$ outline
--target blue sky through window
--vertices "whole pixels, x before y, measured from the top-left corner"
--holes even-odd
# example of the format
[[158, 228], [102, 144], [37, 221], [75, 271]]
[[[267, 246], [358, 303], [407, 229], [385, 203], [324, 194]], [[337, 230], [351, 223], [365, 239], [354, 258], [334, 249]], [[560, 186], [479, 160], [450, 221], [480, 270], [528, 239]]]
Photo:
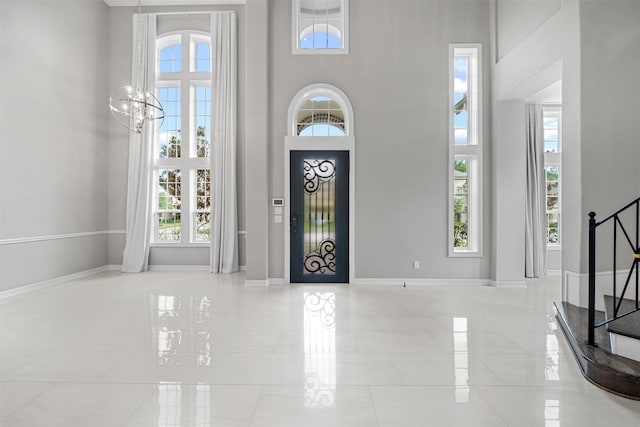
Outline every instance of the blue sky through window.
[[341, 41], [339, 37], [329, 33], [325, 32], [315, 32], [304, 37], [300, 41], [300, 48], [307, 49], [313, 49], [311, 48], [320, 49], [326, 48], [333, 49], [337, 49], [341, 48]]
[[176, 44], [160, 50], [159, 55], [159, 64], [160, 72], [181, 72], [181, 44]]
[[[459, 56], [454, 58], [454, 96], [453, 103], [455, 105], [468, 96], [469, 57]], [[453, 116], [454, 124], [454, 145], [467, 145], [468, 143], [469, 116], [468, 111], [468, 106], [465, 106], [463, 110], [458, 112]]]
[[160, 147], [169, 145], [170, 138], [174, 136], [179, 140], [180, 139], [181, 111], [181, 89], [178, 87], [162, 87], [158, 89], [158, 98], [163, 106], [165, 114], [165, 117], [160, 127], [159, 138]]
[[338, 127], [334, 125], [326, 124], [314, 124], [305, 128], [300, 132], [299, 136], [345, 136], [344, 131]]
[[207, 72], [211, 71], [210, 48], [210, 43], [196, 43], [196, 72]]
[[560, 152], [559, 141], [559, 121], [558, 117], [545, 117], [544, 122], [544, 148], [545, 152]]

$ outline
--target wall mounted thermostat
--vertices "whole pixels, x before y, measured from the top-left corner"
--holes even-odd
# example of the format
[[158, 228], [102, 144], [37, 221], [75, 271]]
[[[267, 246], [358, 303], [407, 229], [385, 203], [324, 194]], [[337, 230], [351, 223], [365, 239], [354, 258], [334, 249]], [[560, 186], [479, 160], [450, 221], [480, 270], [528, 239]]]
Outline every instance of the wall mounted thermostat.
[[282, 198], [273, 198], [272, 201], [272, 206], [276, 207], [277, 206], [284, 206], [284, 199]]

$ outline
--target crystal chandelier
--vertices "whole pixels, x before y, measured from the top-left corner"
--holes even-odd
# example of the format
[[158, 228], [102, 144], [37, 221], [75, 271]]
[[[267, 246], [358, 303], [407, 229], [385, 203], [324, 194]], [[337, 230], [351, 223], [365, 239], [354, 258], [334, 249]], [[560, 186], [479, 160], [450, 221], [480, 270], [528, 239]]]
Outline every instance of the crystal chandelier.
[[150, 92], [140, 87], [124, 86], [116, 90], [109, 100], [110, 109], [115, 118], [123, 125], [136, 133], [141, 134], [144, 129], [144, 125], [146, 121], [160, 120], [164, 119], [164, 111], [160, 101]]
[[[117, 89], [110, 97], [109, 102], [110, 109], [115, 118], [123, 125], [135, 133], [140, 134], [144, 131], [145, 121], [164, 120], [164, 111], [161, 103], [152, 93], [144, 88], [137, 86], [124, 86]], [[144, 40], [139, 31], [135, 46], [141, 53], [143, 50]], [[138, 58], [138, 63], [134, 63], [133, 84], [137, 80], [136, 77], [136, 69], [138, 72], [144, 68], [141, 64], [141, 60]], [[141, 0], [138, 0], [138, 14], [142, 14], [141, 7]], [[142, 54], [139, 53], [138, 57], [141, 58]]]

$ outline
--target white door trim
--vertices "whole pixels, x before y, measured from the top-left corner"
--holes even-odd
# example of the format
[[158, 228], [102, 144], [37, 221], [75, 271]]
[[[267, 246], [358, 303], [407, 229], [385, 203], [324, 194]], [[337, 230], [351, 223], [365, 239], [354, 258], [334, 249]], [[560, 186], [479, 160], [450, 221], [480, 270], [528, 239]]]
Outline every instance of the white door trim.
[[290, 151], [349, 151], [349, 157], [350, 166], [349, 177], [349, 283], [355, 283], [355, 160], [355, 136], [311, 137], [285, 136], [284, 165], [284, 198], [285, 202], [284, 215], [284, 283], [290, 284]]

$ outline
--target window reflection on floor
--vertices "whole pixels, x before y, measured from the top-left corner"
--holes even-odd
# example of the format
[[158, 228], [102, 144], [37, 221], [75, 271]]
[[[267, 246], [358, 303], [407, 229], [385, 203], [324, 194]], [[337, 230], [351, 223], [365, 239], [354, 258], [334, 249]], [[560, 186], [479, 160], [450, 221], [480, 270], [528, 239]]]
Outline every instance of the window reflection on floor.
[[182, 384], [175, 382], [162, 382], [158, 384], [158, 412], [157, 427], [179, 427], [181, 423], [182, 395]]
[[560, 400], [545, 400], [545, 427], [560, 427]]
[[210, 384], [186, 384], [169, 380], [173, 378], [173, 368], [183, 366], [209, 366], [211, 362], [211, 335], [209, 322], [211, 318], [210, 308], [211, 304], [211, 297], [194, 295], [185, 296], [149, 294], [149, 324], [152, 348], [157, 356], [158, 374], [162, 380], [157, 385], [157, 407], [153, 410], [154, 418], [153, 425], [159, 427], [178, 427], [186, 424], [198, 427], [211, 427], [211, 397]]
[[336, 340], [335, 293], [304, 293], [304, 350], [305, 384], [305, 406], [309, 408], [328, 408], [335, 407], [336, 376]]
[[557, 331], [557, 324], [549, 314], [547, 318], [546, 352], [545, 357], [545, 381], [560, 381], [559, 370], [559, 346], [557, 337], [554, 332]]
[[206, 296], [198, 296], [152, 295], [150, 297], [151, 315], [150, 324], [153, 347], [157, 354], [157, 362], [159, 366], [176, 366], [192, 362], [197, 366], [209, 366], [211, 362], [211, 336], [206, 324], [210, 317], [210, 311], [211, 299]]
[[469, 403], [470, 388], [468, 384], [469, 376], [468, 350], [467, 321], [467, 317], [453, 317], [453, 324], [454, 358], [455, 386], [455, 393], [456, 403]]
[[195, 384], [196, 398], [196, 420], [195, 427], [209, 427], [211, 418], [211, 398], [210, 385], [204, 384]]
[[157, 335], [158, 365], [175, 365], [179, 364], [179, 360], [177, 354], [181, 346], [182, 340], [182, 331], [178, 330], [170, 330], [166, 327], [163, 327], [158, 330]]
[[178, 382], [160, 382], [157, 386], [157, 408], [153, 413], [157, 414], [154, 425], [158, 427], [178, 427], [186, 425], [198, 427], [211, 427], [211, 394], [210, 385], [204, 384], [185, 384]]

